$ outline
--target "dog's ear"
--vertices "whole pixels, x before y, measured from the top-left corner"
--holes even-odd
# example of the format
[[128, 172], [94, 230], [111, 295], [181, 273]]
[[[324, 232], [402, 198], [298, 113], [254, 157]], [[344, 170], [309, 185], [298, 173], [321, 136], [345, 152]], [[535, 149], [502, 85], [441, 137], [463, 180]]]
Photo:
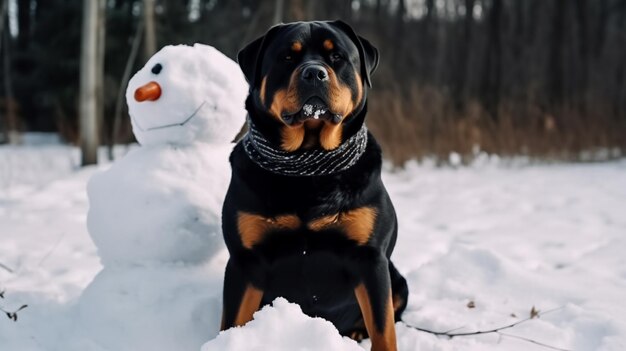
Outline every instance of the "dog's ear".
[[279, 24], [270, 28], [266, 34], [256, 39], [240, 50], [237, 56], [237, 61], [249, 84], [251, 89], [259, 83], [260, 79], [263, 56], [268, 43], [282, 25]]
[[350, 25], [340, 20], [334, 21], [329, 23], [335, 26], [347, 34], [357, 47], [359, 53], [361, 64], [361, 74], [370, 88], [371, 86], [371, 76], [377, 68], [379, 61], [379, 50], [371, 44], [367, 39], [357, 35]]

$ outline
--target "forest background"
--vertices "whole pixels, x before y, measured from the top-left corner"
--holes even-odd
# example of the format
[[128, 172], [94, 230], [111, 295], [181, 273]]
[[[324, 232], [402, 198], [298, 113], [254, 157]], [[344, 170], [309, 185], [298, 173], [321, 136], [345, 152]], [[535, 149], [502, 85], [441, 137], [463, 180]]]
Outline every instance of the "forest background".
[[[481, 153], [551, 160], [595, 161], [622, 157], [626, 149], [626, 1], [620, 0], [273, 0], [0, 0], [0, 143], [19, 144], [23, 131], [58, 132], [64, 141], [88, 148], [134, 141], [123, 95], [129, 76], [136, 71], [163, 45], [202, 43], [212, 45], [234, 59], [238, 50], [276, 23], [303, 20], [343, 19], [354, 26], [358, 33], [370, 40], [381, 51], [381, 63], [374, 77], [369, 102], [369, 126], [383, 146], [387, 158], [399, 165], [410, 159], [434, 158], [445, 164], [453, 153], [463, 162], [469, 162]], [[90, 85], [94, 87], [93, 100], [85, 91]], [[85, 164], [95, 160], [82, 158]], [[92, 55], [84, 54], [90, 46]]]

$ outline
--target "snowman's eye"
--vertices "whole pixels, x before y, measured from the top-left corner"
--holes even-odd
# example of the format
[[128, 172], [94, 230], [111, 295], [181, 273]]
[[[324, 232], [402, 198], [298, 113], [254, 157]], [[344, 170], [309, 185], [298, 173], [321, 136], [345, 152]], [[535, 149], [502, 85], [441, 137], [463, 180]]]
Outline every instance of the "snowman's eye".
[[154, 74], [159, 74], [161, 71], [163, 67], [162, 66], [159, 62], [152, 67], [151, 72]]

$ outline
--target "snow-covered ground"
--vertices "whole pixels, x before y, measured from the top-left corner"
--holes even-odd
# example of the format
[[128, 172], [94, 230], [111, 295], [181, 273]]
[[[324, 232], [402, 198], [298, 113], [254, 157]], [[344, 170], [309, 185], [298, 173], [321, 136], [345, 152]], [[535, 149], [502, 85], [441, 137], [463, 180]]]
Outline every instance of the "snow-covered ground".
[[[441, 331], [459, 328], [455, 332], [482, 330], [503, 326], [528, 317], [533, 306], [540, 311], [557, 310], [502, 332], [570, 350], [626, 350], [626, 160], [610, 163], [507, 166], [488, 164], [455, 169], [409, 164], [405, 170], [385, 173], [384, 178], [397, 210], [400, 223], [400, 235], [393, 258], [399, 270], [408, 278], [411, 299], [403, 319], [410, 325]], [[0, 291], [5, 291], [0, 307], [8, 311], [27, 303], [29, 307], [19, 312], [17, 323], [0, 315], [0, 350], [107, 350], [106, 340], [115, 339], [116, 351], [136, 345], [134, 338], [151, 337], [129, 333], [102, 336], [97, 340], [85, 334], [76, 306], [80, 295], [102, 268], [96, 249], [87, 232], [86, 223], [87, 208], [86, 183], [91, 176], [109, 165], [79, 169], [77, 149], [46, 141], [23, 147], [0, 147], [0, 265]], [[360, 344], [339, 336], [330, 323], [302, 315], [297, 306], [278, 299], [273, 307], [265, 307], [248, 326], [217, 334], [213, 320], [220, 317], [218, 303], [200, 312], [213, 315], [197, 319], [207, 323], [205, 335], [199, 335], [196, 350], [313, 350], [351, 350], [370, 347], [368, 339]], [[396, 326], [400, 350], [542, 350], [546, 348], [513, 337], [493, 334], [448, 339], [420, 332], [398, 322]], [[222, 256], [205, 271], [215, 291], [220, 289]], [[143, 320], [136, 310], [120, 311], [120, 318]], [[169, 318], [152, 311], [154, 318]]]

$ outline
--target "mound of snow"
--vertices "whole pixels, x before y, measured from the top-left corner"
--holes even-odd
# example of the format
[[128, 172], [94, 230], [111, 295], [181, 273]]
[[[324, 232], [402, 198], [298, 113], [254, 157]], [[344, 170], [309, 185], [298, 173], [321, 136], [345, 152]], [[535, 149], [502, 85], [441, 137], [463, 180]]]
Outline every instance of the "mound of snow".
[[207, 339], [218, 334], [221, 312], [221, 283], [223, 261], [213, 265], [184, 266], [180, 265], [127, 268], [104, 268], [85, 290], [77, 305], [77, 325], [75, 330], [79, 331], [81, 336], [107, 350], [125, 351], [142, 350], [162, 351], [173, 350], [198, 350]]
[[290, 303], [283, 298], [278, 298], [273, 302], [273, 306], [266, 306], [254, 314], [254, 319], [242, 327], [232, 328], [220, 333], [217, 338], [208, 342], [202, 347], [202, 351], [262, 351], [270, 350], [277, 351], [315, 351], [319, 350], [332, 351], [364, 351], [356, 342], [346, 337], [342, 337], [331, 323], [321, 318], [312, 318], [304, 314], [297, 304]]

